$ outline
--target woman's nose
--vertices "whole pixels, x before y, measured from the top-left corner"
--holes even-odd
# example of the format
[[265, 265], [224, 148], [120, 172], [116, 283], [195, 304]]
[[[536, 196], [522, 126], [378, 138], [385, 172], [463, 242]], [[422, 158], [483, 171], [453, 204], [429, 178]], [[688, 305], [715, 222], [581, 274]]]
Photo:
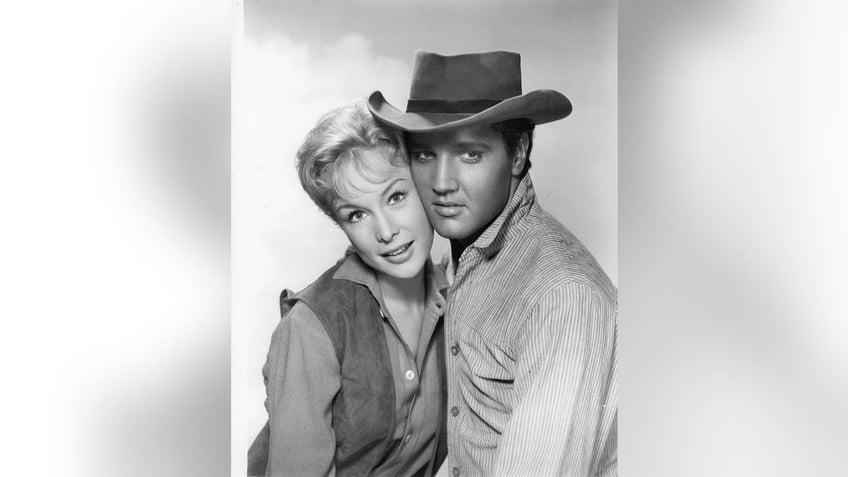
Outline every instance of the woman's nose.
[[398, 233], [398, 228], [392, 220], [384, 215], [379, 215], [377, 219], [376, 238], [378, 242], [385, 243], [390, 243]]

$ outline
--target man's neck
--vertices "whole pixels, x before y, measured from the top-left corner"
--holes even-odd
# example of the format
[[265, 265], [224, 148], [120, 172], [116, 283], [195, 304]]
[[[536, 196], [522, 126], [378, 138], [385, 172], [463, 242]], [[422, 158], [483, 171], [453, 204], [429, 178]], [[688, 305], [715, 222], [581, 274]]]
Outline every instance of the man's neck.
[[489, 223], [474, 234], [464, 239], [450, 240], [451, 248], [451, 256], [455, 266], [465, 249], [472, 245], [482, 233], [482, 232], [486, 230], [491, 223]]
[[450, 240], [451, 248], [451, 257], [454, 267], [456, 267], [458, 263], [460, 257], [463, 251], [467, 248], [467, 244], [465, 244], [460, 241], [454, 240]]

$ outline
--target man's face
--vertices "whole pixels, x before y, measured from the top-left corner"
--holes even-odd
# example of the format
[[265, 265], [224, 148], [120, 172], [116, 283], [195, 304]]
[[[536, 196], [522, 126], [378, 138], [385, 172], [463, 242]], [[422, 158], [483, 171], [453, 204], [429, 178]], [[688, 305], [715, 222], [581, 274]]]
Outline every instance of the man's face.
[[519, 181], [519, 177], [524, 163], [523, 154], [517, 154], [515, 158], [507, 151], [501, 134], [487, 125], [479, 125], [441, 133], [410, 133], [408, 142], [413, 180], [429, 220], [437, 232], [444, 237], [467, 245], [473, 242], [504, 209]]

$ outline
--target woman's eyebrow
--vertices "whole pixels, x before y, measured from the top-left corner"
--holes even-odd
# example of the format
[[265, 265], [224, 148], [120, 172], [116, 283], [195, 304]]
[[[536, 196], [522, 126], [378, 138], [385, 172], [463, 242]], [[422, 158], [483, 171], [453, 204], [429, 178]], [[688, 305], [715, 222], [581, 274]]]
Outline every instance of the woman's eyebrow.
[[362, 207], [342, 198], [338, 198], [334, 201], [333, 206], [335, 210], [340, 211], [347, 208], [350, 209], [359, 209]]
[[335, 206], [335, 210], [336, 214], [341, 215], [345, 212], [346, 209], [355, 210], [357, 210], [357, 207], [347, 203], [342, 203]]
[[381, 195], [386, 197], [386, 195], [393, 186], [398, 182], [403, 180], [405, 180], [401, 177], [394, 179], [383, 191]]

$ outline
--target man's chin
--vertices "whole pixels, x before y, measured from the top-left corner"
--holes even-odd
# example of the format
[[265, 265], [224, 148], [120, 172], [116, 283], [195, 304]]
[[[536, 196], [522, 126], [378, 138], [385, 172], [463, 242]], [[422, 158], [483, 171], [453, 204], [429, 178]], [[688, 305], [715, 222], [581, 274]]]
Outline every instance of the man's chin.
[[463, 240], [471, 235], [471, 231], [469, 231], [467, 226], [457, 217], [444, 217], [434, 213], [435, 214], [428, 214], [428, 218], [436, 233], [442, 237], [449, 240]]
[[466, 230], [460, 229], [456, 227], [449, 226], [453, 224], [441, 224], [438, 226], [434, 225], [434, 230], [442, 237], [449, 240], [462, 240], [466, 239], [469, 235]]

